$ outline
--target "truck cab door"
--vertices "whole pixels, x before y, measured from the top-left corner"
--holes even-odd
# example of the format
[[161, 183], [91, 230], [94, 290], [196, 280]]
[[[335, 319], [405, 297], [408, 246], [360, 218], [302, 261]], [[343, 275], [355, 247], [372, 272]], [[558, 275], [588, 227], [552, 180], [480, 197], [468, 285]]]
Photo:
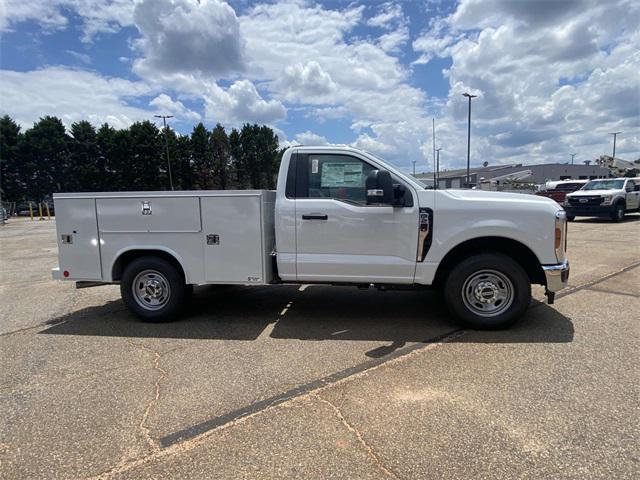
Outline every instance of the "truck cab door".
[[634, 182], [634, 180], [628, 180], [625, 185], [626, 197], [627, 210], [632, 210], [640, 208], [640, 182]]
[[297, 281], [372, 283], [410, 283], [414, 281], [419, 228], [419, 206], [411, 187], [404, 185], [397, 190], [404, 189], [404, 206], [367, 205], [366, 177], [376, 168], [364, 158], [350, 154], [298, 154], [297, 161], [295, 195], [296, 271]]

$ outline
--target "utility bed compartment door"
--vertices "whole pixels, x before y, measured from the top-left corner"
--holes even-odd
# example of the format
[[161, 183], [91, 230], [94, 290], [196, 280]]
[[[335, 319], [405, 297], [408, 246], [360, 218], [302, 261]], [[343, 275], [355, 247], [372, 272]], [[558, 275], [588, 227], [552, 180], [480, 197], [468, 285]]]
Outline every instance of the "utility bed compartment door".
[[97, 281], [102, 279], [99, 239], [96, 218], [95, 200], [91, 198], [69, 198], [65, 199], [55, 199], [56, 226], [59, 255], [59, 267], [61, 272], [68, 271], [70, 280], [92, 280]]
[[97, 199], [97, 208], [100, 230], [104, 233], [192, 233], [201, 231], [199, 197], [138, 197], [136, 198], [109, 198]]
[[263, 267], [264, 253], [261, 214], [261, 196], [217, 196], [215, 197], [201, 197], [206, 282], [233, 283], [265, 283], [265, 273]]

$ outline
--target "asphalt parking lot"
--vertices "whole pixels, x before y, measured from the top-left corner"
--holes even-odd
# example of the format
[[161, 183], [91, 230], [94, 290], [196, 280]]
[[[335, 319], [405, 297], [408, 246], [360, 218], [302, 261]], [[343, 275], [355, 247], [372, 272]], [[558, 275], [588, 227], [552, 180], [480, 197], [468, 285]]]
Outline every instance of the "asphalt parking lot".
[[49, 269], [57, 264], [54, 222], [14, 219], [0, 229], [0, 463], [1, 478], [395, 478], [636, 478], [640, 469], [640, 372], [638, 353], [640, 333], [640, 214], [632, 214], [620, 225], [586, 218], [569, 224], [570, 288], [561, 293], [553, 306], [544, 305], [542, 288], [535, 287], [533, 304], [524, 318], [509, 331], [481, 332], [462, 330], [451, 322], [436, 294], [413, 291], [381, 292], [344, 287], [301, 286], [198, 288], [181, 322], [156, 325], [137, 322], [122, 306], [117, 285], [77, 290], [71, 284], [51, 281]]

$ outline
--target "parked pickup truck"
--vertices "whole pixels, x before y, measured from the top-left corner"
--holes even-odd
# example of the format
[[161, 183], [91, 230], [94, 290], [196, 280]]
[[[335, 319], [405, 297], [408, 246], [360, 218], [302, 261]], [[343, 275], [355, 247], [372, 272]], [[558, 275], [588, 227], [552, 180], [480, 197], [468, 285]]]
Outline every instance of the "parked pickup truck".
[[566, 195], [582, 188], [589, 180], [564, 180], [562, 181], [556, 181], [548, 182], [540, 188], [540, 190], [536, 192], [536, 195], [542, 196], [553, 199], [553, 200], [562, 205], [565, 201]]
[[564, 205], [569, 220], [573, 220], [576, 216], [607, 217], [616, 222], [622, 221], [627, 212], [640, 211], [640, 181], [632, 178], [616, 178], [614, 179], [607, 179], [593, 180], [587, 183], [582, 189], [567, 195]]
[[545, 285], [549, 303], [553, 303], [555, 293], [566, 286], [570, 269], [566, 256], [566, 219], [564, 210], [553, 200], [531, 195], [465, 190], [429, 190], [408, 175], [370, 153], [348, 147], [291, 147], [283, 154], [276, 190], [88, 193], [62, 193], [54, 195], [60, 267], [53, 269], [53, 278], [76, 281], [78, 287], [119, 282], [123, 300], [130, 310], [144, 320], [159, 321], [175, 317], [195, 284], [271, 285], [281, 283], [349, 285], [381, 288], [441, 288], [450, 312], [467, 326], [484, 329], [505, 327], [520, 317], [530, 304], [531, 284]]

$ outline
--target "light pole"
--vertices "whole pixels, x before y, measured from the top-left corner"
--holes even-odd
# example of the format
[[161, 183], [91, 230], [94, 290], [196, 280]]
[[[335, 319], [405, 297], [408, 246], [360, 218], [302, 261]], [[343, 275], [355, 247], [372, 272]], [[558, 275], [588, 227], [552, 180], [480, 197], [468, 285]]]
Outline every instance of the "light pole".
[[466, 188], [469, 188], [470, 166], [470, 139], [471, 117], [471, 102], [472, 98], [476, 98], [478, 96], [466, 92], [462, 94], [462, 95], [468, 98], [468, 128], [467, 151], [467, 159], [466, 182]]
[[570, 153], [571, 159], [571, 165], [575, 164], [574, 163], [574, 158], [576, 155], [576, 153], [572, 153], [571, 155]]
[[617, 135], [623, 133], [620, 131], [616, 132], [613, 132], [609, 134], [613, 135], [613, 151], [612, 158], [615, 159], [616, 143], [616, 141]]
[[440, 152], [442, 149], [441, 147], [436, 149], [436, 180], [435, 187], [436, 189], [439, 188], [439, 158]]
[[416, 166], [416, 160], [414, 160], [412, 161], [413, 165], [413, 175], [415, 178], [416, 172], [415, 168]]
[[170, 188], [172, 191], [174, 190], [172, 178], [172, 174], [169, 156], [168, 142], [167, 129], [166, 119], [173, 118], [173, 115], [153, 115], [157, 118], [162, 118], [164, 127], [165, 147], [165, 151], [168, 169], [169, 180], [170, 184]]

